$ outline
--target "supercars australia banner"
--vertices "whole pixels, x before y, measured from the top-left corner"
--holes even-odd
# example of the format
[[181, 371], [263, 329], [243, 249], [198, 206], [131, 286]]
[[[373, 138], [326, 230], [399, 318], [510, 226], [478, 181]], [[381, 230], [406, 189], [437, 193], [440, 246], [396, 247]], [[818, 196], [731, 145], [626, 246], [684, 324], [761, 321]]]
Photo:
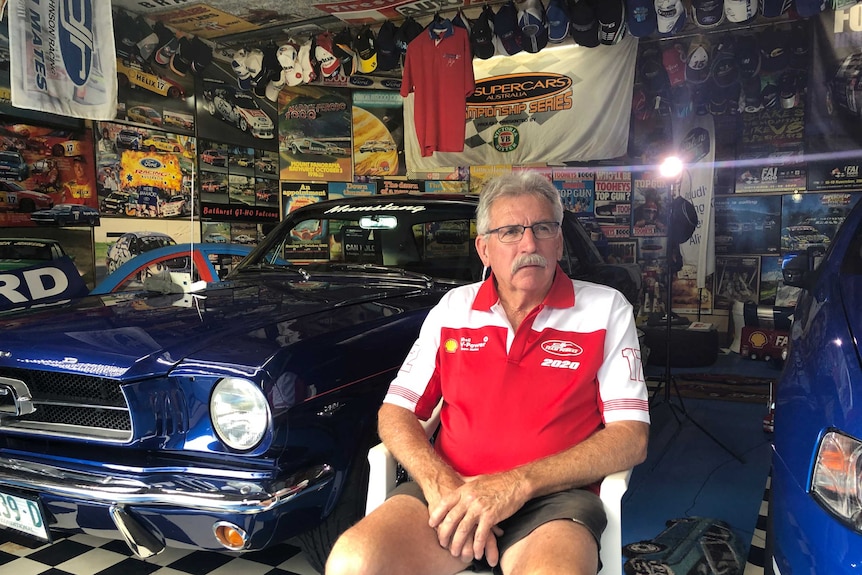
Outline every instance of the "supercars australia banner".
[[619, 157], [626, 153], [631, 112], [631, 102], [637, 46], [637, 38], [628, 37], [616, 45], [591, 48], [549, 47], [536, 54], [526, 53], [473, 61], [476, 89], [466, 102], [466, 132], [464, 150], [458, 153], [435, 152], [432, 156], [422, 158], [415, 130], [413, 96], [405, 99], [405, 142], [408, 170], [429, 171], [443, 166], [495, 164], [554, 164], [570, 161], [586, 161]]
[[116, 116], [117, 98], [115, 47], [111, 12], [98, 0], [14, 0], [8, 5], [11, 62], [17, 63], [11, 69], [11, 88], [12, 104], [16, 107], [81, 118], [107, 120]]

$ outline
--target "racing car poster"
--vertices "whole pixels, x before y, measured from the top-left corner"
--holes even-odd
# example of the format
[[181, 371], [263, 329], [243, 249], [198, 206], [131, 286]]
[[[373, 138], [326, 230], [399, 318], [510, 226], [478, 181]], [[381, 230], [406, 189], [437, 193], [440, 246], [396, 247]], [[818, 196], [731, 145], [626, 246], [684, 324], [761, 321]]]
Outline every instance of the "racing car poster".
[[762, 254], [774, 254], [778, 252], [779, 237], [780, 235], [781, 195], [771, 195], [727, 196], [718, 196], [714, 197], [715, 253], [721, 255]]
[[849, 212], [862, 197], [862, 193], [834, 192], [826, 193], [789, 194], [783, 196], [781, 207], [781, 234], [780, 238], [781, 252], [805, 250], [818, 247], [825, 251]]
[[200, 91], [197, 100], [197, 120], [199, 137], [262, 150], [276, 151], [276, 111], [275, 104], [264, 97], [257, 96], [251, 89], [243, 89], [232, 72], [230, 63], [215, 61], [207, 71], [207, 76], [199, 83]]
[[567, 170], [553, 170], [552, 182], [559, 191], [564, 209], [580, 215], [594, 214], [595, 206], [595, 173], [591, 171], [585, 171], [571, 169]]
[[862, 16], [862, 3], [826, 11], [813, 19], [813, 56], [808, 87], [810, 108], [805, 125], [807, 152], [812, 159], [809, 163], [808, 191], [816, 191], [858, 189], [862, 184], [862, 153], [862, 132], [859, 128], [862, 120], [862, 86], [859, 82], [859, 75], [862, 70], [862, 29], [858, 25]]
[[282, 182], [282, 191], [284, 211], [284, 216], [301, 207], [327, 199], [328, 187], [327, 183], [293, 182]]
[[595, 189], [595, 215], [603, 232], [608, 239], [612, 240], [631, 237], [632, 176], [630, 171], [597, 170], [596, 174]]
[[199, 167], [197, 187], [201, 200], [200, 216], [202, 220], [211, 221], [258, 223], [275, 223], [280, 220], [279, 205], [279, 183], [277, 177], [277, 159], [274, 152], [245, 146], [220, 143], [207, 139], [200, 139]]
[[59, 206], [74, 205], [85, 206], [74, 210], [86, 209], [92, 216], [87, 225], [96, 225], [98, 203], [96, 191], [92, 130], [83, 128], [73, 129], [18, 123], [0, 123], [0, 227], [27, 227], [47, 223], [65, 225], [64, 216], [57, 213]]
[[117, 38], [116, 45], [117, 94], [118, 106], [116, 119], [140, 125], [169, 130], [178, 134], [193, 135], [195, 131], [194, 120], [195, 105], [194, 76], [188, 69], [187, 58], [178, 48], [189, 45], [189, 37], [179, 35], [161, 23], [151, 26], [145, 19], [115, 7], [113, 12], [114, 26]]
[[[646, 237], [663, 236], [667, 234], [668, 214], [666, 207], [670, 194], [670, 186], [668, 180], [661, 178], [656, 172], [637, 172], [633, 176], [633, 186], [632, 203], [629, 207], [633, 237]], [[623, 212], [623, 215], [630, 215]]]
[[763, 28], [753, 37], [762, 54], [759, 72], [750, 79], [743, 82], [741, 99], [744, 103], [738, 142], [735, 193], [786, 191], [804, 189], [806, 180], [806, 167], [803, 161], [805, 151], [805, 127], [808, 103], [806, 97], [805, 80], [810, 60], [810, 22], [803, 20], [791, 23], [775, 24]]
[[303, 181], [353, 181], [353, 157], [351, 139], [351, 130], [353, 123], [351, 98], [349, 91], [308, 85], [285, 87], [280, 92], [278, 101], [279, 117], [279, 149], [282, 180]]
[[353, 155], [355, 176], [405, 176], [407, 171], [404, 153], [403, 99], [398, 92], [379, 90], [358, 90], [353, 92]]
[[98, 137], [97, 154], [98, 170], [96, 175], [100, 213], [107, 216], [147, 218], [187, 218], [191, 216], [196, 198], [193, 194], [192, 183], [196, 145], [194, 137], [167, 133], [163, 131], [111, 122], [100, 122], [97, 126]]

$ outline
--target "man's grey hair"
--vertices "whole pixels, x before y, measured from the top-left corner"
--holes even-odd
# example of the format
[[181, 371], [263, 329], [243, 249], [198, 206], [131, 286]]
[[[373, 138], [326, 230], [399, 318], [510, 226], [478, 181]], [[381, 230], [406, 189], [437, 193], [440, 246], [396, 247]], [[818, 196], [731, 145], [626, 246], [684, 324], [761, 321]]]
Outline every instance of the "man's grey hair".
[[537, 172], [531, 171], [520, 171], [502, 175], [487, 181], [482, 188], [476, 214], [477, 220], [476, 225], [478, 234], [487, 234], [491, 224], [490, 219], [491, 206], [497, 199], [505, 197], [534, 196], [546, 201], [551, 208], [554, 221], [561, 223], [563, 218], [563, 208], [559, 191], [546, 177]]

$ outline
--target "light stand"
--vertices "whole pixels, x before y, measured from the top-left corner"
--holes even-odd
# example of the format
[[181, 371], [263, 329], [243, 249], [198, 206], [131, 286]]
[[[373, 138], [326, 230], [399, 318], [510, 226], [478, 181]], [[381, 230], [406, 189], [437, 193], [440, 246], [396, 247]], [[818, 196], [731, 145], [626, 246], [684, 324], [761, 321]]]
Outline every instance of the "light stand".
[[[673, 320], [672, 305], [672, 282], [674, 273], [673, 258], [680, 257], [679, 251], [673, 249], [688, 238], [677, 242], [674, 233], [673, 227], [676, 223], [675, 218], [675, 196], [676, 184], [671, 189], [668, 212], [666, 262], [666, 292], [664, 321], [665, 319], [665, 359], [664, 374], [658, 385], [654, 390], [649, 402], [651, 412], [654, 405], [664, 404], [668, 406], [677, 424], [677, 428], [673, 438], [678, 434], [685, 419], [690, 422], [721, 448], [740, 462], [744, 463], [743, 458], [728, 447], [693, 417], [689, 413], [684, 403], [671, 368], [671, 340]], [[665, 452], [663, 451], [661, 456], [657, 459], [655, 465], [660, 462]], [[673, 387], [674, 395], [670, 394]]]

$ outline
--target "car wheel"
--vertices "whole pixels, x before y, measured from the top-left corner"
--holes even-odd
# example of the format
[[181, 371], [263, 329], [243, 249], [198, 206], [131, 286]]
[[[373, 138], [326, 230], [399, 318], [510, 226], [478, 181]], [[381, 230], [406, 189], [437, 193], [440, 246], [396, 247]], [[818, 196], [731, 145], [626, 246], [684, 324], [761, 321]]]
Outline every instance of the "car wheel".
[[149, 148], [150, 153], [151, 152], [155, 152], [156, 151], [156, 147], [153, 145], [152, 144]]
[[240, 117], [238, 120], [238, 127], [245, 133], [248, 129], [248, 124], [245, 118]]
[[627, 557], [634, 557], [641, 555], [661, 552], [667, 548], [665, 545], [653, 542], [654, 541], [642, 541], [628, 544], [623, 547], [623, 554]]
[[167, 91], [167, 95], [168, 97], [177, 99], [180, 98], [180, 92], [179, 88], [175, 86], [171, 86]]
[[35, 211], [36, 207], [34, 201], [30, 199], [22, 199], [19, 203], [19, 211], [23, 213], [31, 213]]
[[52, 155], [56, 157], [65, 155], [65, 151], [63, 146], [59, 143], [52, 146]]
[[208, 112], [211, 116], [215, 116], [216, 110], [214, 103], [210, 101], [206, 103], [206, 108]]
[[337, 538], [347, 529], [356, 523], [364, 514], [366, 501], [369, 469], [367, 458], [367, 451], [374, 444], [369, 441], [360, 443], [359, 451], [351, 466], [351, 470], [343, 484], [343, 492], [336, 506], [325, 520], [316, 527], [297, 536], [297, 541], [299, 546], [305, 554], [310, 565], [320, 573], [323, 573], [326, 560]]

